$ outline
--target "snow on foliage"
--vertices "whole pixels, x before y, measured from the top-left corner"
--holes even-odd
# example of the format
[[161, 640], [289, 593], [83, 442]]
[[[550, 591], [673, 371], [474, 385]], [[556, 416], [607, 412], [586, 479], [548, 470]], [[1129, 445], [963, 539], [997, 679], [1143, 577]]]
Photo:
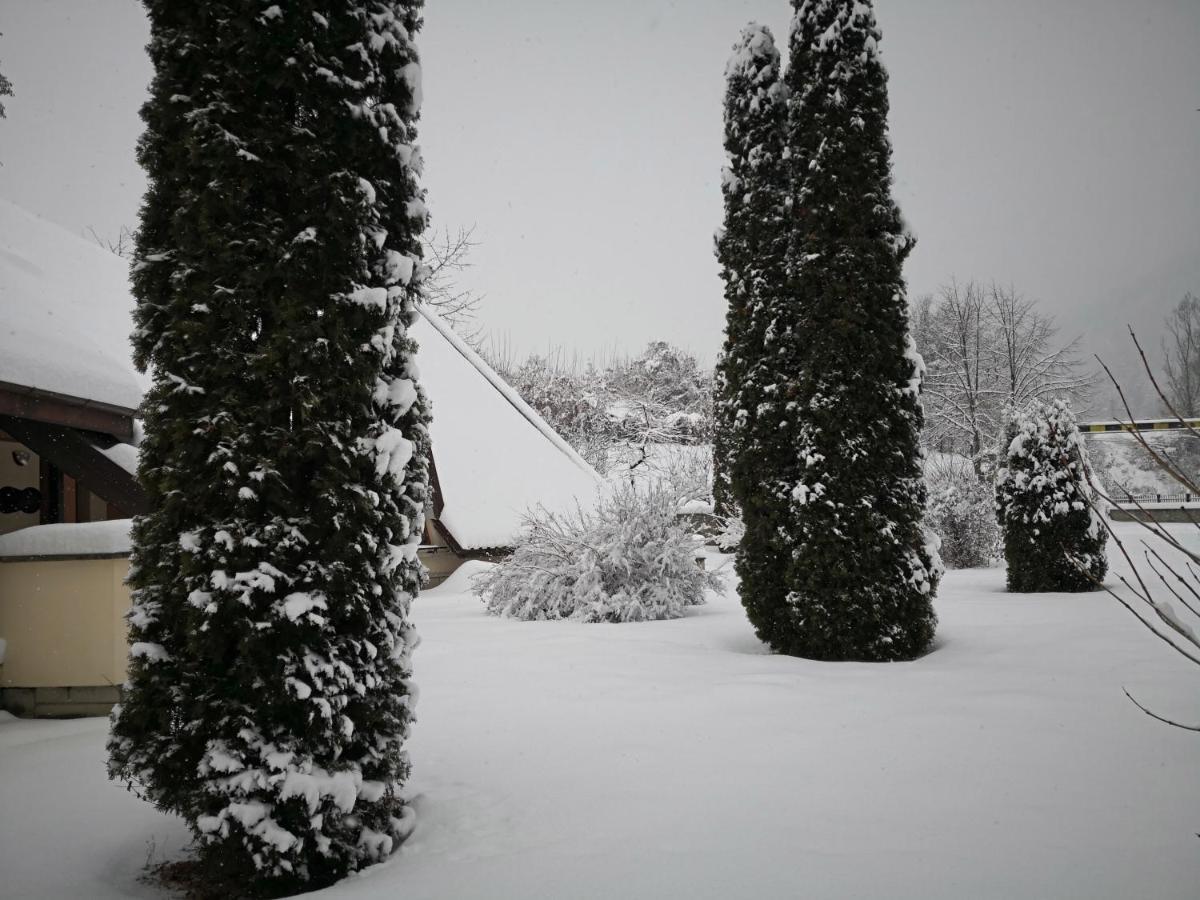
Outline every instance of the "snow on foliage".
[[950, 457], [933, 466], [927, 467], [927, 501], [925, 525], [940, 539], [940, 555], [945, 565], [952, 569], [988, 567], [999, 555], [999, 530], [994, 509], [994, 496], [990, 486], [979, 479], [969, 461], [962, 457]]
[[992, 476], [1008, 409], [1022, 407], [1036, 399], [1084, 399], [1090, 389], [1091, 376], [1075, 355], [1075, 342], [1059, 344], [1053, 320], [1039, 311], [1036, 304], [1009, 287], [952, 281], [941, 288], [937, 296], [920, 297], [913, 309], [913, 328], [917, 345], [927, 364], [923, 392], [926, 422], [922, 437], [928, 447], [968, 455], [978, 475]]
[[[902, 267], [913, 243], [891, 193], [887, 76], [877, 52], [880, 35], [871, 3], [860, 0], [796, 0], [782, 94], [786, 115], [762, 121], [762, 137], [748, 146], [781, 147], [779, 161], [754, 175], [761, 195], [758, 214], [739, 220], [737, 177], [725, 179], [726, 225], [720, 247], [729, 308], [716, 432], [728, 447], [713, 454], [730, 468], [729, 484], [746, 528], [736, 561], [744, 607], [759, 636], [779, 652], [819, 659], [894, 660], [916, 658], [929, 648], [937, 621], [931, 604], [941, 570], [921, 524], [926, 499], [917, 441], [923, 420], [918, 395], [921, 363], [910, 342]], [[753, 89], [731, 82], [727, 93], [726, 146], [732, 161], [740, 131], [731, 131], [728, 99]], [[730, 243], [744, 225], [743, 243]]]
[[643, 487], [617, 486], [601, 498], [593, 510], [578, 509], [566, 514], [535, 510], [529, 513], [516, 551], [476, 579], [472, 588], [484, 600], [489, 613], [527, 620], [570, 619], [587, 622], [627, 622], [679, 618], [687, 607], [705, 603], [705, 590], [720, 590], [723, 580], [696, 564], [701, 542], [678, 521], [679, 496], [658, 486]]
[[713, 458], [714, 510], [720, 515], [737, 514], [731, 479], [739, 439], [737, 386], [741, 383], [744, 356], [736, 351], [740, 335], [747, 326], [748, 313], [767, 288], [778, 282], [786, 245], [778, 220], [783, 216], [785, 85], [781, 77], [780, 55], [769, 29], [754, 22], [742, 29], [727, 65], [724, 105], [724, 146], [727, 160], [721, 174], [725, 218], [714, 242], [727, 302], [726, 337], [715, 370], [713, 385]]
[[995, 482], [996, 509], [1003, 533], [1009, 590], [1021, 592], [1094, 590], [1107, 571], [1105, 548], [1107, 533], [1096, 509], [1089, 461], [1074, 417], [1064, 400], [1047, 403], [1038, 401], [1011, 415], [1007, 434], [1008, 445]]
[[617, 358], [601, 364], [566, 364], [560, 357], [532, 355], [519, 364], [491, 352], [488, 362], [542, 418], [600, 473], [606, 473], [616, 447], [655, 444], [696, 444], [708, 441], [712, 434], [712, 374], [701, 366], [693, 355], [662, 341], [652, 341], [641, 355], [631, 359]]
[[408, 614], [422, 576], [416, 555], [429, 499], [428, 418], [411, 332], [421, 295], [419, 235], [426, 225], [416, 150], [418, 0], [368, 0], [328, 5], [315, 17], [305, 6], [210, 0], [198, 18], [163, 0], [147, 0], [155, 74], [139, 154], [149, 177], [133, 271], [136, 362], [153, 371], [138, 469], [153, 509], [133, 523], [130, 675], [111, 727], [109, 772], [160, 808], [182, 816], [193, 831], [201, 865], [259, 896], [310, 891], [384, 858], [413, 826], [401, 792], [410, 770], [405, 747], [413, 717], [412, 655], [418, 640]]

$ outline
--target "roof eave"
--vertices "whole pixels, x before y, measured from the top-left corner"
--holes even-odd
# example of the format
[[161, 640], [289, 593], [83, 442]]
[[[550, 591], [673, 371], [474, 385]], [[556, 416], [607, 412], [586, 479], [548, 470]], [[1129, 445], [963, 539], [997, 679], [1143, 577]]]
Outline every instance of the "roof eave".
[[99, 401], [56, 393], [29, 386], [0, 381], [0, 414], [60, 426], [108, 434], [126, 443], [133, 439], [136, 410]]

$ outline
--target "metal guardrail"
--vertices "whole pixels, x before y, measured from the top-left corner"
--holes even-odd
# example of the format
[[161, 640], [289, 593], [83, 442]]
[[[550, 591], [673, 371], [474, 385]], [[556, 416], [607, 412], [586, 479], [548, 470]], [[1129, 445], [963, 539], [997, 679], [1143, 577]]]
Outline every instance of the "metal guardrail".
[[1149, 503], [1200, 503], [1200, 495], [1182, 491], [1168, 491], [1160, 492], [1142, 491], [1128, 492], [1121, 490], [1117, 490], [1110, 493], [1110, 497], [1113, 502], [1118, 504]]
[[1182, 430], [1186, 428], [1200, 429], [1200, 419], [1154, 419], [1150, 420], [1139, 420], [1130, 422], [1112, 421], [1079, 424], [1080, 431], [1086, 434], [1091, 433], [1141, 432], [1156, 431]]

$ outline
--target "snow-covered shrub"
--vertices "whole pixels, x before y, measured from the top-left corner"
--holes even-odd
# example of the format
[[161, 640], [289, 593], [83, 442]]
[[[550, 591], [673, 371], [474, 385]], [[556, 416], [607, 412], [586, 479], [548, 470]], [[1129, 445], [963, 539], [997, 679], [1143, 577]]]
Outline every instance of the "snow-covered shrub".
[[490, 613], [528, 620], [571, 619], [589, 622], [626, 622], [682, 617], [686, 607], [704, 603], [704, 590], [721, 588], [721, 578], [697, 566], [698, 540], [677, 521], [678, 497], [671, 491], [654, 486], [638, 489], [623, 484], [606, 493], [591, 511], [578, 508], [564, 515], [539, 509], [528, 513], [514, 553], [474, 581], [473, 589], [485, 603]]
[[585, 364], [558, 351], [547, 356], [532, 355], [523, 362], [514, 361], [503, 348], [484, 348], [488, 361], [589, 463], [604, 474], [610, 456], [624, 448], [631, 451], [655, 444], [702, 445], [712, 438], [712, 374], [692, 355], [663, 341], [654, 341], [639, 357], [589, 361]]
[[739, 510], [735, 509], [727, 516], [719, 518], [722, 527], [720, 532], [715, 537], [715, 543], [719, 550], [725, 553], [732, 553], [736, 552], [745, 534], [745, 525]]
[[618, 439], [610, 431], [608, 419], [599, 396], [603, 377], [592, 367], [582, 368], [565, 366], [559, 358], [534, 355], [517, 365], [493, 352], [491, 356], [493, 365], [526, 402], [532, 407], [600, 473], [606, 471], [609, 452]]
[[627, 362], [616, 362], [607, 368], [605, 375], [608, 414], [617, 434], [625, 440], [634, 443], [666, 443], [695, 444], [710, 441], [712, 431], [712, 372], [700, 365], [694, 355], [663, 341], [651, 341], [640, 356]]
[[1105, 550], [1107, 534], [1096, 510], [1088, 460], [1075, 420], [1066, 402], [1059, 400], [1049, 404], [1036, 401], [1026, 410], [1011, 416], [1006, 454], [996, 477], [996, 509], [1003, 534], [1009, 591], [1025, 592], [1094, 590], [1108, 568]]
[[993, 491], [977, 477], [969, 461], [963, 457], [930, 468], [927, 472], [926, 526], [940, 537], [942, 558], [945, 566], [954, 569], [987, 567], [999, 554], [999, 527], [996, 519]]

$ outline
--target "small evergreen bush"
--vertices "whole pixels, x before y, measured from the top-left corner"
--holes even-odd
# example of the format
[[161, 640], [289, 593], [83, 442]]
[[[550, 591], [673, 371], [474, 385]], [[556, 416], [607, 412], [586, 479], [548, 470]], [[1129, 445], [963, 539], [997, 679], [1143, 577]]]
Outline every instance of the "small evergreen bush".
[[1108, 569], [1105, 548], [1107, 534], [1094, 507], [1089, 464], [1073, 414], [1063, 400], [1048, 404], [1036, 401], [1028, 409], [1011, 416], [1005, 457], [996, 477], [996, 510], [1003, 536], [1010, 592], [1084, 591], [1095, 590]]

